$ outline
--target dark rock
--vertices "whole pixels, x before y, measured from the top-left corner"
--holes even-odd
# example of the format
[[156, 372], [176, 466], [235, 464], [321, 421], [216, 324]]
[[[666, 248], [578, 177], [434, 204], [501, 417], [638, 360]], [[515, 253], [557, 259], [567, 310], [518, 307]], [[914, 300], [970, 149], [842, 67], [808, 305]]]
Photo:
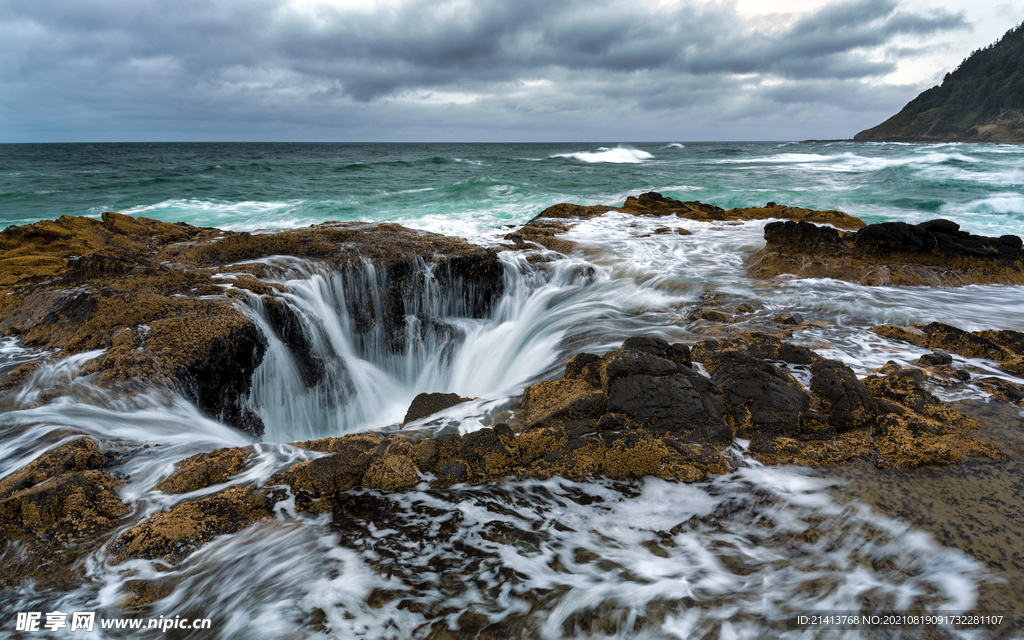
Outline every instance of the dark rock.
[[505, 424], [500, 424], [492, 428], [479, 430], [462, 436], [461, 451], [461, 457], [469, 463], [472, 468], [487, 476], [496, 476], [506, 474], [520, 465], [520, 455], [514, 432]]
[[933, 352], [921, 356], [920, 361], [921, 366], [948, 366], [952, 364], [953, 359], [950, 354], [946, 353]]
[[615, 382], [624, 377], [640, 375], [645, 376], [668, 376], [678, 374], [680, 371], [677, 364], [670, 360], [639, 351], [621, 351], [611, 352], [605, 355], [600, 366], [601, 386], [607, 394]]
[[590, 364], [601, 362], [601, 356], [589, 353], [581, 353], [572, 357], [566, 364], [564, 375], [564, 379], [587, 379], [583, 377], [583, 371], [586, 366]]
[[636, 351], [663, 358], [688, 367], [691, 365], [689, 346], [679, 343], [669, 343], [660, 337], [650, 336], [635, 336], [624, 341], [620, 348], [621, 351]]
[[723, 416], [717, 396], [698, 393], [688, 379], [682, 375], [659, 377], [639, 375], [618, 379], [612, 384], [608, 399], [608, 411], [623, 414], [651, 432], [661, 434], [670, 433], [703, 443], [723, 444], [731, 440], [731, 434]]
[[967, 284], [1024, 284], [1024, 251], [1015, 236], [996, 238], [973, 235], [959, 229], [959, 224], [946, 220], [934, 220], [915, 225], [899, 222], [887, 222], [865, 226], [854, 233], [846, 233], [804, 222], [786, 221], [765, 225], [766, 247], [748, 258], [747, 263], [751, 276], [761, 278], [790, 274], [811, 278], [831, 277], [868, 285], [930, 285], [961, 286]]
[[866, 387], [859, 380], [851, 368], [835, 360], [821, 360], [812, 366], [811, 392], [818, 402], [821, 412], [825, 414], [837, 430], [841, 431], [872, 426], [875, 416], [875, 403]]
[[361, 484], [364, 476], [374, 457], [368, 453], [353, 447], [328, 456], [301, 463], [292, 467], [289, 472], [293, 478], [291, 483], [293, 487], [305, 491], [315, 498], [335, 495]]
[[451, 407], [467, 401], [472, 400], [472, 398], [461, 397], [454, 393], [420, 393], [413, 400], [401, 424], [403, 427], [409, 423], [434, 414]]
[[772, 222], [765, 225], [764, 232], [765, 239], [771, 244], [795, 246], [814, 246], [822, 244], [834, 244], [840, 241], [840, 233], [831, 227], [822, 227], [806, 222], [785, 221], [783, 222]]
[[793, 313], [778, 314], [771, 319], [775, 322], [786, 325], [799, 325], [803, 324], [803, 318], [799, 314]]

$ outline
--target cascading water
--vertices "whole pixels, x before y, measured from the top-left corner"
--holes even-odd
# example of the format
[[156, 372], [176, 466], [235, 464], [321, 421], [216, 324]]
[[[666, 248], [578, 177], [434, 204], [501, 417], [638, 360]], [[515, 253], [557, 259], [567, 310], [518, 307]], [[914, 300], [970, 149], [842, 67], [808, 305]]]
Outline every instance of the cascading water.
[[[250, 438], [206, 415], [170, 388], [133, 386], [112, 390], [86, 371], [94, 352], [68, 356], [34, 351], [11, 337], [0, 342], [0, 375], [38, 359], [49, 362], [0, 398], [0, 477], [5, 477], [50, 449], [84, 434], [96, 440], [123, 484], [116, 493], [132, 509], [83, 561], [84, 578], [64, 591], [23, 584], [0, 592], [5, 611], [93, 610], [110, 619], [127, 615], [213, 617], [215, 638], [459, 637], [449, 629], [486, 629], [524, 638], [832, 637], [786, 629], [782, 620], [793, 607], [859, 609], [867, 599], [876, 607], [937, 611], [986, 607], [1000, 576], [958, 550], [938, 544], [916, 524], [886, 518], [807, 470], [751, 466], [712, 481], [685, 485], [650, 479], [633, 483], [518, 480], [389, 494], [355, 488], [349, 493], [352, 509], [334, 519], [295, 513], [294, 498], [280, 502], [273, 518], [213, 539], [175, 566], [159, 558], [112, 562], [108, 543], [158, 512], [235, 487], [265, 485], [276, 472], [325, 455], [283, 443], [372, 429], [393, 429], [417, 393], [438, 390], [479, 398], [407, 427], [433, 434], [453, 427], [464, 433], [502, 420], [526, 384], [559, 375], [562, 363], [575, 353], [613, 350], [629, 335], [650, 334], [690, 344], [735, 330], [764, 329], [775, 313], [796, 312], [817, 323], [795, 332], [791, 340], [846, 363], [862, 376], [891, 360], [907, 366], [929, 350], [866, 331], [873, 324], [942, 321], [968, 329], [1024, 329], [1019, 287], [977, 286], [961, 288], [869, 287], [826, 279], [756, 282], [746, 277], [742, 259], [763, 245], [763, 222], [725, 223], [639, 218], [612, 213], [585, 221], [559, 237], [577, 242], [581, 252], [565, 259], [539, 251], [501, 253], [503, 292], [480, 312], [482, 290], [445, 272], [442, 262], [418, 262], [402, 275], [368, 262], [339, 272], [313, 260], [269, 259], [280, 307], [259, 296], [236, 298], [269, 342], [246, 401], [267, 426], [248, 467], [223, 482], [177, 496], [154, 489], [188, 455], [253, 444]], [[785, 154], [793, 147], [687, 145], [634, 165], [580, 164], [577, 159], [550, 156], [576, 149], [502, 151], [470, 170], [490, 175], [466, 180], [454, 162], [436, 192], [417, 188], [406, 206], [379, 191], [414, 170], [383, 165], [350, 210], [339, 210], [331, 193], [255, 216], [222, 192], [210, 208], [176, 200], [129, 211], [225, 227], [296, 226], [344, 216], [369, 217], [462, 236], [487, 245], [555, 201], [612, 204], [651, 189], [729, 207], [775, 201], [821, 208], [838, 207], [873, 221], [952, 217], [974, 233], [1022, 233], [1019, 148], [936, 146], [938, 156], [917, 147], [814, 145], [811, 154]], [[722, 294], [756, 309], [725, 327], [691, 319], [686, 313], [706, 294]], [[127, 610], [125, 599], [139, 580], [159, 587], [147, 610]], [[957, 358], [956, 365], [986, 376], [1021, 382], [989, 361]], [[932, 390], [943, 398], [984, 401], [988, 394], [969, 384]], [[510, 190], [459, 206], [456, 192], [508, 184]], [[34, 219], [85, 210], [41, 200]], [[969, 631], [944, 629], [936, 637], [983, 637]], [[293, 333], [282, 333], [281, 310], [294, 320]], [[129, 637], [129, 632], [97, 631], [93, 637]], [[984, 161], [964, 166], [962, 153]], [[321, 184], [340, 184], [328, 173]]]
[[372, 427], [379, 428], [400, 422], [413, 397], [422, 392], [452, 392], [489, 400], [504, 399], [533, 381], [555, 373], [569, 352], [585, 346], [610, 348], [621, 333], [599, 332], [600, 323], [629, 316], [633, 310], [609, 302], [611, 295], [621, 296], [623, 287], [635, 289], [623, 298], [641, 305], [665, 305], [665, 294], [613, 276], [581, 260], [562, 260], [537, 268], [519, 253], [502, 252], [504, 292], [484, 318], [472, 318], [472, 310], [480, 307], [478, 285], [448, 276], [442, 282], [435, 273], [438, 265], [417, 260], [413, 285], [401, 293], [402, 326], [390, 326], [382, 294], [392, 287], [391, 274], [367, 261], [357, 268], [338, 273], [320, 264], [289, 260], [285, 274], [275, 281], [287, 290], [282, 296], [301, 324], [301, 329], [319, 374], [312, 386], [305, 381], [295, 354], [276, 332], [259, 295], [246, 298], [247, 311], [270, 343], [263, 361], [255, 372], [248, 406], [262, 418], [266, 428], [264, 439], [273, 442], [339, 435]]

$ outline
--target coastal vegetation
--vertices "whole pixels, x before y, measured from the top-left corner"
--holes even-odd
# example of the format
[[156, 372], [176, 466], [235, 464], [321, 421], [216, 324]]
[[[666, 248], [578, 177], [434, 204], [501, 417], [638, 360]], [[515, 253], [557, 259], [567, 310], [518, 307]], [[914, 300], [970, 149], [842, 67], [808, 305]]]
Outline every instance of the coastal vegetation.
[[952, 141], [975, 142], [1024, 142], [1024, 22], [1009, 31], [993, 44], [975, 51], [954, 70], [946, 74], [942, 83], [923, 92], [907, 104], [901, 111], [878, 126], [860, 132], [854, 137], [854, 141], [906, 141], [933, 142]]

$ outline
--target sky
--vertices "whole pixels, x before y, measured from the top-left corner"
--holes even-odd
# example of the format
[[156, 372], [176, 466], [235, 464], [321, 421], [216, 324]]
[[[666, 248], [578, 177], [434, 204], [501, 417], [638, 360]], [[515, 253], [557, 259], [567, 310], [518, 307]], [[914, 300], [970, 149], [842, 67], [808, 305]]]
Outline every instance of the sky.
[[934, 85], [972, 51], [987, 45], [1024, 20], [1023, 0], [23, 0], [1, 0], [0, 5], [0, 142], [199, 141], [608, 141], [790, 140], [847, 138], [890, 117], [924, 89]]

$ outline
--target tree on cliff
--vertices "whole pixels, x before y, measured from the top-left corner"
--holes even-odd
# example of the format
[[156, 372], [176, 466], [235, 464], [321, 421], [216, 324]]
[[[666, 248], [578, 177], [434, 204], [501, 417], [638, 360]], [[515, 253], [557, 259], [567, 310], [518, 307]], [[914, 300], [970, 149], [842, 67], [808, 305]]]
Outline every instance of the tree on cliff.
[[946, 74], [942, 83], [923, 92], [910, 102], [897, 114], [878, 126], [858, 133], [854, 139], [858, 141], [1024, 141], [1024, 22], [1009, 31], [993, 44], [975, 51], [953, 71]]

